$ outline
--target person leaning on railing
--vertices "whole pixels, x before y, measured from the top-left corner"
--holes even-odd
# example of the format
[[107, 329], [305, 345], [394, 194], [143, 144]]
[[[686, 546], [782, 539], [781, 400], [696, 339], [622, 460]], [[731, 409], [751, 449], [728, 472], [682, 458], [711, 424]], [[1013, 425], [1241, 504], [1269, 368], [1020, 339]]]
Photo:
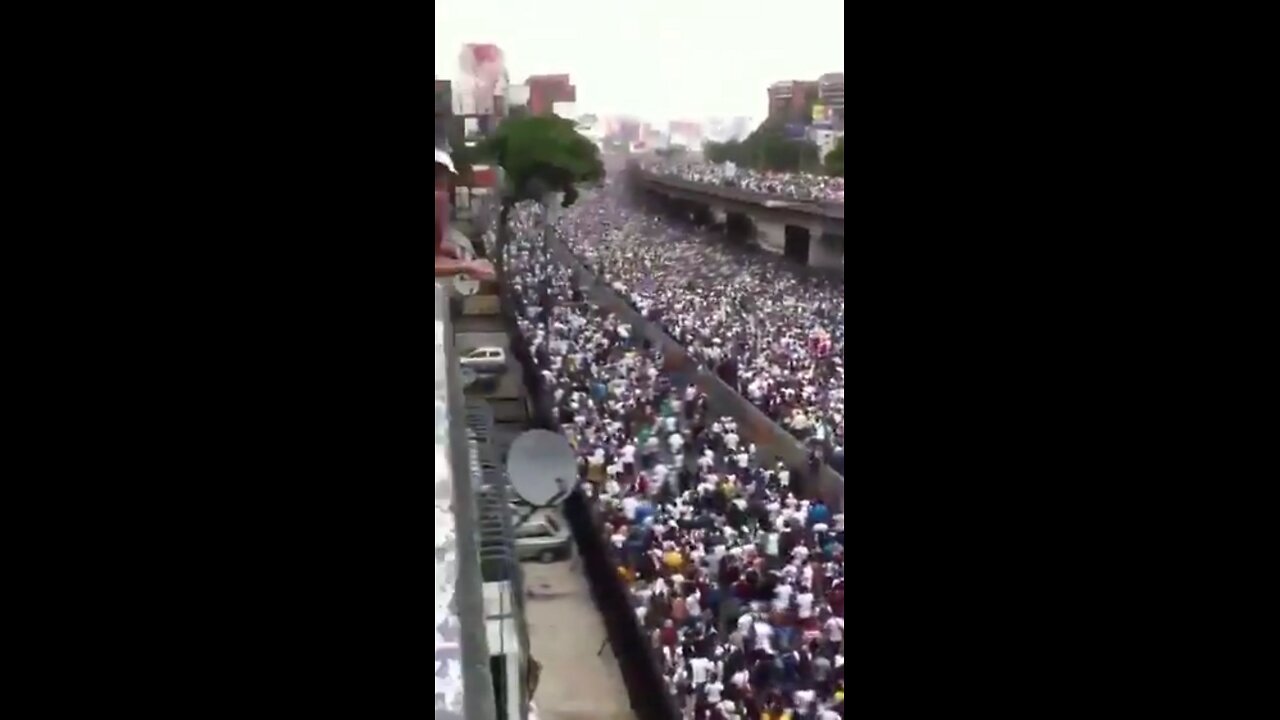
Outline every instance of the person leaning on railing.
[[435, 154], [435, 277], [462, 275], [478, 280], [495, 280], [494, 268], [486, 259], [465, 259], [458, 248], [448, 241], [448, 221], [451, 207], [450, 198], [452, 180], [456, 173], [451, 157], [442, 149], [436, 147]]

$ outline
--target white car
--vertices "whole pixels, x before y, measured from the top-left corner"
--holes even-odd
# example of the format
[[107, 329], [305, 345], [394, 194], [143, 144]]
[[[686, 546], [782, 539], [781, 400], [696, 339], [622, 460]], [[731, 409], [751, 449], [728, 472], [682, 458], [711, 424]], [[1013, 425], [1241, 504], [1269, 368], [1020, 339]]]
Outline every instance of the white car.
[[463, 355], [459, 360], [461, 367], [469, 368], [477, 372], [486, 372], [493, 373], [505, 371], [507, 364], [505, 350], [499, 347], [478, 347]]

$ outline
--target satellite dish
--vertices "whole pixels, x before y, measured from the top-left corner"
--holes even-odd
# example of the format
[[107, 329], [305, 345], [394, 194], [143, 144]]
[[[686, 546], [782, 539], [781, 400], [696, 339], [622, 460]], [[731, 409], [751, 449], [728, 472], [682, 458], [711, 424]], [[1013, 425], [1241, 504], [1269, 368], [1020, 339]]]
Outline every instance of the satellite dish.
[[535, 429], [524, 432], [513, 441], [508, 454], [507, 472], [514, 490], [524, 501], [536, 507], [545, 507], [562, 501], [576, 484], [578, 472], [575, 454], [567, 439], [560, 435], [543, 429]]
[[476, 294], [480, 287], [479, 281], [461, 274], [454, 276], [453, 282], [455, 290], [462, 296], [471, 296]]

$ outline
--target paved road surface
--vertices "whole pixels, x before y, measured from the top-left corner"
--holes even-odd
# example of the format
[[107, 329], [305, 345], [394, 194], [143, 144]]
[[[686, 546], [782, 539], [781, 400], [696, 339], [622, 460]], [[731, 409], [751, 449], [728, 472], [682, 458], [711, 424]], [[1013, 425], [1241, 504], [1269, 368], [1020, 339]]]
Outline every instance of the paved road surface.
[[606, 630], [591, 597], [585, 577], [576, 559], [547, 564], [532, 562], [522, 563], [525, 575], [527, 619], [533, 655], [543, 666], [538, 689], [534, 698], [540, 720], [635, 720], [618, 664], [606, 642]]

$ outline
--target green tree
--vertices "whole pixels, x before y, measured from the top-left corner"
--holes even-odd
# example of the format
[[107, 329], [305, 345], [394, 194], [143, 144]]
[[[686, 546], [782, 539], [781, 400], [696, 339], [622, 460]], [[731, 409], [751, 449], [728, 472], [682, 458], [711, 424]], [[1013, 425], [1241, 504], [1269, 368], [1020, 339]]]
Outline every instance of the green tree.
[[791, 172], [817, 169], [820, 165], [817, 146], [806, 140], [788, 138], [782, 123], [766, 120], [742, 142], [738, 164], [760, 170]]
[[844, 177], [844, 138], [840, 137], [832, 151], [827, 154], [824, 160], [824, 168], [828, 175]]
[[605, 176], [597, 145], [578, 132], [574, 121], [554, 116], [510, 116], [499, 126], [494, 134], [474, 149], [476, 157], [490, 158], [503, 168], [507, 180], [502, 194], [502, 207], [499, 219], [499, 246], [505, 246], [507, 221], [511, 209], [518, 201], [529, 200], [543, 202], [550, 193], [563, 192], [562, 207], [570, 207], [578, 197], [576, 186], [580, 183], [600, 181]]
[[735, 140], [730, 140], [724, 143], [712, 142], [704, 143], [703, 150], [704, 157], [709, 161], [715, 163], [733, 162], [738, 163], [742, 156], [741, 143]]

